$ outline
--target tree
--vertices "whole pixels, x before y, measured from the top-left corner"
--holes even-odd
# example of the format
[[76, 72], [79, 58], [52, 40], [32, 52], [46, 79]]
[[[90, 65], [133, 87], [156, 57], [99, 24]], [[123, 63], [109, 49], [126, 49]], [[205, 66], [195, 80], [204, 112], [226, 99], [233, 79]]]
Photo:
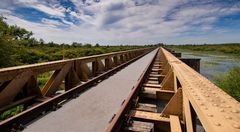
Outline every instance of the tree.
[[12, 41], [11, 42], [12, 37], [9, 35], [7, 35], [8, 30], [8, 26], [6, 22], [3, 20], [6, 18], [0, 17], [0, 67], [4, 67], [13, 65], [12, 64], [11, 52], [12, 53], [11, 45], [10, 45]]
[[98, 43], [94, 46], [96, 47], [99, 47], [100, 45]]
[[19, 40], [25, 39], [26, 40], [30, 38], [33, 34], [34, 33], [30, 32], [23, 28], [17, 27], [19, 26], [13, 25], [15, 26], [9, 26], [9, 28], [7, 33], [12, 36], [15, 38], [13, 39], [21, 39]]
[[39, 42], [42, 46], [44, 44], [44, 40], [41, 38], [40, 37]]
[[90, 44], [84, 44], [84, 47], [91, 48], [93, 46]]
[[72, 45], [74, 47], [82, 47], [82, 44], [81, 43], [73, 42]]

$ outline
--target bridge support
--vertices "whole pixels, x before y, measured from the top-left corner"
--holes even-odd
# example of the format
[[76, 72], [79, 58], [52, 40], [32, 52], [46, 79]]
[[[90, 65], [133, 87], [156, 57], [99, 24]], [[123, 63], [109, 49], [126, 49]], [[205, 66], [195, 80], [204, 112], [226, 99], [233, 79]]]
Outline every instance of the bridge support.
[[196, 58], [180, 58], [180, 60], [192, 68], [196, 71], [200, 73], [200, 60], [202, 59]]

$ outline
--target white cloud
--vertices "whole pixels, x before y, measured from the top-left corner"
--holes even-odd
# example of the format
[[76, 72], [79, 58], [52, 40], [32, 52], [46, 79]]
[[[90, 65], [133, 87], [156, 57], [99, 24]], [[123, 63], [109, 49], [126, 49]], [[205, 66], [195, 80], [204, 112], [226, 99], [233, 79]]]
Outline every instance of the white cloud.
[[54, 20], [43, 18], [42, 17], [42, 21], [41, 19], [42, 23], [43, 23], [50, 26], [54, 26], [55, 27], [59, 25], [63, 25], [61, 22]]
[[61, 8], [53, 8], [43, 5], [39, 4], [37, 5], [33, 5], [32, 7], [47, 14], [54, 16], [58, 16], [63, 17], [66, 15], [64, 15], [65, 9]]
[[[49, 1], [50, 5], [37, 0], [26, 1], [22, 0], [17, 0], [16, 4], [21, 6], [34, 8], [51, 16], [59, 18], [61, 22], [54, 20], [43, 18], [42, 23], [33, 23], [14, 16], [9, 15], [9, 23], [21, 26], [33, 31], [36, 37], [46, 39], [47, 41], [68, 42], [79, 41], [79, 42], [126, 43], [131, 43], [162, 42], [188, 42], [181, 38], [187, 38], [186, 33], [192, 42], [200, 41], [205, 34], [205, 40], [211, 41], [206, 38], [212, 34], [218, 33], [222, 30], [215, 26], [214, 23], [217, 22], [220, 17], [234, 13], [240, 12], [240, 7], [236, 4], [229, 6], [223, 6], [217, 2], [210, 4], [206, 1], [178, 0], [110, 0], [106, 0], [98, 2], [93, 2], [97, 0], [87, 0], [84, 2], [77, 0], [72, 0], [78, 10], [73, 10], [69, 8], [66, 9], [60, 5], [57, 1]], [[67, 12], [72, 20], [78, 20], [80, 24], [74, 24], [74, 22], [65, 18]], [[191, 35], [191, 32], [199, 32], [200, 37]], [[58, 26], [65, 26], [69, 27], [63, 29]], [[219, 34], [224, 34], [225, 32]]]
[[66, 9], [60, 6], [57, 5], [59, 4], [48, 4], [48, 5], [43, 2], [45, 1], [37, 0], [15, 0], [14, 3], [15, 5], [23, 7], [30, 7], [45, 13], [50, 15], [53, 16], [59, 17], [63, 17], [65, 16], [64, 12], [65, 14]]

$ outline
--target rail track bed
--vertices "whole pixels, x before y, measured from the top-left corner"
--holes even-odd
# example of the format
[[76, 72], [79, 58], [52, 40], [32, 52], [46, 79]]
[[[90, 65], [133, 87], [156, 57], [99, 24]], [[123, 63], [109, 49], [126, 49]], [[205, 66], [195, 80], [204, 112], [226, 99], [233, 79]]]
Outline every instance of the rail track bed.
[[[199, 131], [224, 132], [228, 131], [235, 132], [240, 132], [240, 103], [207, 79], [199, 74], [199, 59], [188, 59], [180, 58], [182, 54], [161, 48], [148, 48], [119, 52], [87, 57], [52, 62], [0, 69], [0, 113], [22, 104], [24, 110], [18, 114], [7, 119], [0, 121], [0, 131], [6, 132], [10, 131], [14, 132], [23, 130], [26, 131], [39, 131], [50, 132], [55, 131], [62, 132], [93, 131], [120, 132], [124, 131], [143, 132], [168, 132], [172, 131], [177, 132], [185, 131], [190, 132]], [[41, 89], [37, 80], [38, 75], [48, 72], [52, 74], [44, 86]]]
[[147, 65], [154, 56], [157, 51], [158, 50], [154, 50], [125, 67], [125, 68], [118, 71], [114, 74], [110, 76], [105, 80], [103, 80], [90, 88], [86, 91], [82, 93], [76, 98], [70, 101], [65, 104], [59, 109], [44, 116], [27, 125], [27, 126], [24, 130], [25, 132], [29, 132], [33, 131], [38, 132], [44, 131], [47, 132], [51, 132], [57, 130], [60, 132], [66, 132], [64, 131], [72, 132], [83, 131], [83, 132], [87, 131], [91, 132], [100, 132], [104, 131], [107, 126], [109, 121], [114, 113], [121, 107], [122, 100], [126, 98], [131, 90], [132, 86], [136, 83], [139, 77], [144, 70]]
[[[101, 127], [103, 123], [108, 121], [111, 116], [112, 107], [117, 110], [119, 105], [113, 97], [120, 97], [120, 103], [122, 96], [114, 96], [114, 83], [112, 80], [118, 83], [118, 78], [110, 79], [111, 78], [118, 75], [119, 71], [125, 71], [130, 64], [140, 63], [131, 67], [129, 72], [125, 72], [125, 77], [127, 73], [131, 73], [131, 78], [122, 83], [126, 89], [130, 88], [127, 84], [133, 85], [141, 73], [149, 59], [145, 57], [145, 55], [151, 58], [153, 55], [147, 55], [155, 48], [151, 48], [147, 49], [141, 49], [118, 52], [66, 60], [56, 61], [30, 65], [22, 66], [0, 69], [0, 113], [19, 105], [23, 105], [24, 110], [18, 114], [7, 119], [0, 121], [0, 132], [15, 131], [19, 131], [23, 130], [28, 131], [69, 131], [104, 131], [105, 126]], [[37, 80], [38, 75], [44, 73], [53, 73], [42, 88], [38, 84]], [[124, 90], [120, 91], [122, 85], [118, 85], [117, 90], [123, 93], [122, 95], [127, 96], [129, 94], [124, 92]], [[99, 121], [102, 123], [92, 123], [97, 118], [107, 121]], [[102, 84], [108, 82], [107, 88], [96, 84]], [[137, 68], [133, 68], [140, 64], [143, 63], [143, 65]], [[112, 102], [112, 104], [108, 108], [108, 102]], [[47, 120], [45, 123], [40, 121]], [[109, 117], [105, 114], [110, 114], [110, 117]], [[124, 81], [124, 77], [120, 78]], [[61, 120], [63, 124], [59, 124]], [[82, 124], [77, 124], [82, 121]], [[99, 116], [102, 111], [102, 114]]]
[[238, 120], [239, 120], [239, 102], [235, 100], [209, 81], [203, 77], [196, 71], [195, 71], [163, 48], [160, 48], [154, 59], [151, 62], [145, 70], [138, 82], [132, 89], [131, 94], [123, 101], [122, 106], [116, 114], [112, 118], [105, 132], [125, 131], [140, 132], [179, 132], [186, 131], [190, 132], [197, 131], [227, 131], [231, 129], [231, 131], [239, 131], [240, 127]]
[[[175, 115], [165, 116], [162, 113], [171, 99], [175, 93], [174, 91], [161, 89], [162, 87], [162, 83], [167, 75], [168, 69], [164, 66], [164, 62], [161, 61], [160, 54], [160, 50], [154, 58], [147, 67], [136, 85], [132, 90], [132, 92], [127, 100], [124, 100], [122, 108], [119, 112], [118, 115], [114, 115], [113, 119], [110, 123], [106, 131], [139, 131], [143, 132], [166, 131], [170, 131], [170, 129], [181, 131], [181, 121], [179, 117]], [[172, 128], [170, 128], [170, 123], [172, 123]]]

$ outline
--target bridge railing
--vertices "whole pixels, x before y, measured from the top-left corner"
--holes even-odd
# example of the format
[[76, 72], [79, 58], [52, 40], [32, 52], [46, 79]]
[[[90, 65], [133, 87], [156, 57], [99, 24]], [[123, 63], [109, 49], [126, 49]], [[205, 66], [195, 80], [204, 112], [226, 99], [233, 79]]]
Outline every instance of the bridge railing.
[[[26, 103], [37, 97], [41, 97], [42, 100], [38, 101], [43, 101], [49, 97], [55, 95], [58, 90], [67, 91], [72, 88], [82, 83], [86, 82], [90, 79], [115, 67], [135, 58], [148, 52], [154, 49], [152, 48], [144, 48], [138, 49], [104, 54], [91, 56], [65, 60], [55, 61], [43, 63], [27, 65], [7, 68], [0, 69], [0, 113], [18, 104]], [[42, 83], [42, 86], [39, 85]]]
[[[175, 93], [162, 112], [162, 115], [165, 116], [176, 115], [182, 120], [185, 127], [187, 127], [183, 129], [189, 132], [198, 130], [200, 125], [205, 131], [218, 132], [224, 132], [229, 131], [233, 132], [236, 131], [240, 131], [240, 103], [222, 90], [210, 81], [188, 66], [181, 61], [166, 50], [162, 48], [160, 50], [160, 56], [164, 69], [162, 73], [165, 77], [161, 84], [163, 90], [167, 90], [174, 91]], [[200, 124], [198, 123], [200, 120]]]

